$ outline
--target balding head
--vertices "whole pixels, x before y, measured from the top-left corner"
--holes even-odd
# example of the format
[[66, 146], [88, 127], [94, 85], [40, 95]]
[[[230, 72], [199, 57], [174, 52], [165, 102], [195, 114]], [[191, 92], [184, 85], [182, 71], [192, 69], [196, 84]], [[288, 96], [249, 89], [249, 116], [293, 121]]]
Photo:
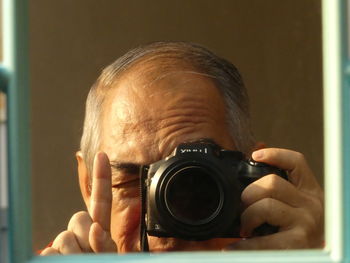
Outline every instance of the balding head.
[[[187, 93], [183, 88], [193, 89], [193, 85], [177, 85], [180, 80], [176, 77], [181, 73], [196, 75], [200, 78], [209, 80], [218, 91], [224, 105], [226, 122], [232, 138], [234, 140], [236, 149], [246, 153], [251, 151], [253, 143], [249, 121], [248, 98], [239, 72], [231, 63], [217, 56], [208, 50], [195, 44], [180, 42], [156, 42], [130, 51], [106, 68], [91, 89], [89, 93], [86, 105], [86, 112], [83, 135], [81, 141], [81, 150], [89, 171], [92, 172], [93, 157], [100, 148], [102, 140], [102, 127], [101, 122], [106, 111], [108, 98], [115, 89], [123, 88], [125, 92], [132, 91], [135, 87], [144, 89], [141, 101], [148, 100], [146, 94], [154, 96], [161, 96], [162, 92], [152, 90], [152, 85], [166, 79], [168, 85], [162, 85], [169, 91]], [[139, 81], [139, 85], [133, 85], [134, 81]], [[181, 89], [176, 90], [176, 86], [181, 86]]]

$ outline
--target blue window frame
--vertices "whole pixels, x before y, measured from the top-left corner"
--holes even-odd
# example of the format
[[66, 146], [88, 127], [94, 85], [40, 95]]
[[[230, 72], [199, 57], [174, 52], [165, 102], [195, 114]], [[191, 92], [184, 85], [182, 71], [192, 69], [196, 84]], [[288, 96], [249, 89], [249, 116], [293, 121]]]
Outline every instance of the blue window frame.
[[348, 48], [348, 34], [347, 11], [350, 3], [340, 0], [322, 0], [323, 37], [324, 93], [325, 170], [326, 230], [326, 245], [325, 250], [273, 251], [225, 252], [177, 253], [154, 255], [132, 254], [121, 256], [109, 254], [91, 256], [87, 255], [40, 257], [34, 256], [32, 251], [30, 185], [30, 139], [29, 110], [28, 61], [28, 0], [4, 0], [3, 12], [4, 22], [4, 63], [1, 71], [0, 84], [7, 91], [8, 101], [8, 137], [9, 145], [8, 150], [10, 206], [9, 211], [9, 245], [10, 262], [18, 263], [31, 262], [85, 262], [89, 261], [100, 262], [193, 262], [319, 262], [350, 262], [350, 228], [347, 223], [350, 219], [350, 187], [350, 143], [349, 139], [350, 129], [350, 64]]

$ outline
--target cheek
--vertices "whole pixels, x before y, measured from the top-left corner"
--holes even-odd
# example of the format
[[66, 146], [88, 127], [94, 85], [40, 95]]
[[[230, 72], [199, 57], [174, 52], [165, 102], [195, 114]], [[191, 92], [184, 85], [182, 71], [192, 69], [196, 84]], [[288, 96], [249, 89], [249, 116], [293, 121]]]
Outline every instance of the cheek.
[[140, 200], [138, 192], [138, 189], [129, 190], [122, 189], [118, 189], [113, 192], [113, 200], [111, 218], [111, 234], [113, 239], [117, 244], [120, 252], [125, 251], [125, 252], [132, 251], [136, 249], [135, 245], [138, 245], [139, 235], [140, 213]]

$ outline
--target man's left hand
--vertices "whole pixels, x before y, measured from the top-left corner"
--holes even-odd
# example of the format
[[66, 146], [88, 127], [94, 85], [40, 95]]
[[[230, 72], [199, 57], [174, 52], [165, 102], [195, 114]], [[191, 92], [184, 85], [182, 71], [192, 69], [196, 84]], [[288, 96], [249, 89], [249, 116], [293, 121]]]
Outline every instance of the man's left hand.
[[[227, 247], [227, 249], [239, 250], [240, 249], [288, 249], [311, 248], [319, 248], [323, 247], [324, 237], [324, 211], [323, 192], [302, 154], [291, 150], [272, 148], [266, 148], [254, 152], [252, 156], [255, 161], [262, 162], [272, 165], [285, 170], [288, 172], [288, 181], [274, 174], [267, 175], [247, 186], [241, 196], [242, 201], [245, 209], [241, 215], [241, 232], [242, 240]], [[264, 223], [267, 223], [271, 225], [279, 227], [279, 231], [273, 234], [264, 236], [254, 236], [254, 229]]]

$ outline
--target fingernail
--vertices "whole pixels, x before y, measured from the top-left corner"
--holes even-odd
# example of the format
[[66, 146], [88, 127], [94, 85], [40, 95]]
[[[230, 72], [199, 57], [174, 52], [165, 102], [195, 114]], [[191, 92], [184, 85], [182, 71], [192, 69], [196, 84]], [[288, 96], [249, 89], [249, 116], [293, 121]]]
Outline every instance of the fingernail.
[[253, 152], [252, 157], [255, 161], [257, 161], [263, 158], [264, 154], [264, 150], [260, 150]]

